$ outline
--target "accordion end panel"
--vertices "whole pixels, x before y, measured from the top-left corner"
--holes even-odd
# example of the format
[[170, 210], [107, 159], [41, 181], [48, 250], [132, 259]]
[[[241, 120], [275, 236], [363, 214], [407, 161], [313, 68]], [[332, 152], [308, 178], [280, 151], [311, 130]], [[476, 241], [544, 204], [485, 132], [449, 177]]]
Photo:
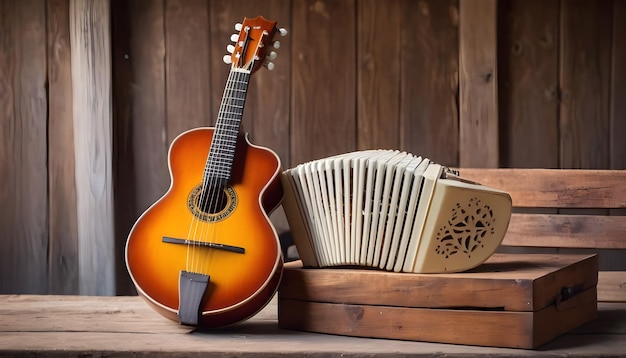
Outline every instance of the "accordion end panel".
[[492, 255], [500, 245], [508, 228], [512, 209], [511, 197], [507, 193], [479, 185], [451, 179], [438, 179], [436, 184], [427, 218], [424, 227], [414, 266], [412, 271], [418, 273], [437, 273], [465, 271], [480, 265]]

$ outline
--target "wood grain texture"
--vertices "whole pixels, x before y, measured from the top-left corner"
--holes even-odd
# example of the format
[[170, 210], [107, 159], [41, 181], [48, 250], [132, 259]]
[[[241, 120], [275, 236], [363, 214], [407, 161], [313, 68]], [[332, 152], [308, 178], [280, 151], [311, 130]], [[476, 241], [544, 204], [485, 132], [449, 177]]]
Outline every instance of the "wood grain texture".
[[552, 304], [554, 293], [565, 286], [577, 284], [583, 289], [595, 287], [597, 283], [597, 270], [598, 260], [596, 255], [567, 255], [495, 254], [480, 266], [464, 273], [440, 274], [412, 274], [387, 272], [375, 270], [349, 268], [317, 269], [285, 268], [282, 285], [279, 290], [281, 298], [306, 301], [353, 304], [381, 305], [403, 307], [416, 307], [437, 309], [446, 308], [507, 311], [538, 311]]
[[559, 168], [559, 133], [558, 129], [559, 103], [559, 72], [559, 0], [544, 1], [540, 0], [526, 1], [522, 0], [498, 1], [498, 99], [501, 166], [521, 168]]
[[460, 64], [459, 81], [460, 89], [459, 112], [460, 131], [459, 144], [459, 161], [461, 166], [468, 167], [498, 167], [500, 162], [499, 157], [498, 96], [497, 85], [498, 81], [497, 66], [496, 13], [496, 0], [469, 0], [460, 2], [459, 9], [459, 52]]
[[398, 22], [402, 23], [400, 59], [401, 63], [400, 72], [400, 136], [401, 148], [417, 155], [427, 157], [440, 164], [451, 166], [459, 166], [459, 0], [428, 0], [426, 1], [405, 1]]
[[134, 180], [133, 195], [136, 207], [135, 216], [155, 201], [167, 190], [169, 183], [169, 175], [167, 167], [167, 153], [169, 146], [166, 136], [166, 102], [165, 23], [163, 1], [155, 1], [133, 0], [134, 1], [116, 1], [117, 6], [114, 21], [119, 27], [115, 33], [114, 61], [117, 85], [115, 117], [121, 143], [118, 144], [116, 160], [122, 163], [126, 154], [135, 160], [125, 166], [119, 166], [117, 175], [124, 171], [131, 171], [132, 175], [127, 179]]
[[50, 0], [46, 2], [47, 20], [47, 60], [48, 82], [48, 164], [49, 198], [48, 293], [55, 294], [77, 294], [79, 290], [79, 272], [77, 215], [75, 179], [72, 86], [69, 17], [69, 0]]
[[626, 0], [614, 0], [613, 7], [612, 64], [611, 80], [612, 82], [611, 92], [610, 133], [610, 169], [626, 169], [626, 140], [623, 139], [626, 132], [626, 65], [626, 41], [623, 40], [626, 38]]
[[572, 168], [596, 169], [609, 167], [609, 129], [610, 117], [609, 108], [610, 94], [611, 44], [612, 20], [612, 1], [574, 0], [562, 2], [561, 26], [560, 87], [561, 85], [560, 132], [561, 168]]
[[626, 171], [596, 170], [578, 170], [522, 169], [478, 169], [462, 168], [461, 177], [471, 180], [492, 188], [506, 191], [511, 195], [514, 207], [565, 208], [626, 208], [626, 188], [623, 184], [626, 179]]
[[291, 38], [292, 44], [291, 123], [290, 136], [292, 165], [356, 149], [356, 132], [357, 128], [355, 103], [356, 63], [357, 65], [355, 39], [356, 35], [355, 0], [348, 0], [339, 2], [322, 0], [307, 0], [292, 2], [293, 29]]
[[[217, 113], [217, 109], [212, 110], [211, 103], [212, 88], [209, 68], [210, 60], [209, 47], [212, 39], [209, 38], [209, 3], [204, 0], [165, 0], [165, 41], [166, 51], [165, 58], [166, 122], [166, 142], [170, 143], [177, 135], [189, 129], [202, 126], [211, 126], [215, 122], [213, 113]], [[221, 93], [222, 89], [216, 90]]]
[[626, 249], [626, 238], [624, 234], [626, 230], [626, 216], [580, 215], [550, 214], [519, 214], [513, 213], [508, 229], [502, 245], [519, 246], [573, 248], [593, 248]]
[[[133, 78], [133, 73], [130, 58], [130, 39], [132, 35], [130, 31], [130, 2], [114, 0], [111, 3], [112, 77], [112, 104], [113, 142], [112, 146], [113, 168], [114, 203], [115, 244], [115, 252], [124, 252], [127, 238], [133, 223], [139, 215], [136, 212], [137, 199], [135, 199], [136, 188], [135, 181], [135, 157], [133, 151], [133, 145], [131, 111], [133, 100], [131, 91]], [[125, 263], [124, 255], [117, 255], [115, 266], [116, 292], [123, 294], [131, 294], [136, 292], [128, 274]], [[147, 182], [140, 188], [147, 188], [151, 184], [155, 183], [157, 179], [148, 178]], [[140, 163], [145, 163], [149, 162], [148, 158], [138, 158]]]
[[279, 326], [290, 329], [362, 337], [384, 338], [458, 344], [532, 349], [537, 348], [557, 336], [594, 319], [596, 315], [595, 287], [575, 297], [576, 305], [560, 310], [552, 306], [536, 312], [486, 311], [467, 309], [460, 310], [396, 307], [384, 305], [345, 304], [341, 303], [313, 302], [284, 299], [279, 300]]
[[[127, 1], [113, 0], [112, 5], [112, 26], [113, 86], [114, 160], [116, 248], [116, 252], [123, 253], [128, 234], [132, 226], [141, 213], [165, 193], [169, 185], [169, 174], [167, 164], [167, 153], [169, 145], [166, 140], [165, 63], [164, 1], [149, 1], [139, 0]], [[123, 255], [117, 255], [116, 260], [116, 284], [118, 294], [129, 294], [135, 291], [128, 274]]]
[[110, 36], [110, 5], [108, 0], [70, 0], [70, 25], [74, 134], [79, 257], [79, 294], [115, 295], [115, 265], [112, 166], [111, 61]]
[[623, 271], [600, 271], [598, 279], [598, 300], [601, 302], [626, 302], [626, 276]]
[[7, 357], [41, 355], [56, 357], [112, 356], [163, 357], [303, 357], [318, 358], [332, 356], [355, 357], [430, 357], [437, 355], [460, 357], [569, 357], [626, 356], [626, 303], [599, 303], [597, 320], [559, 338], [537, 350], [528, 350], [429, 343], [397, 340], [371, 339], [309, 333], [281, 329], [277, 327], [277, 302], [273, 301], [256, 316], [240, 325], [221, 331], [191, 331], [156, 314], [138, 297], [114, 297], [23, 295], [0, 296], [0, 356]]
[[2, 184], [0, 199], [3, 208], [0, 223], [3, 247], [0, 251], [0, 293], [46, 293], [48, 286], [47, 280], [48, 230], [47, 134], [46, 59], [46, 37], [45, 4], [42, 0], [19, 1], [0, 1], [0, 81], [0, 136], [2, 140], [0, 147], [0, 180]]
[[358, 125], [357, 146], [358, 150], [383, 148], [390, 149], [400, 148], [400, 134], [399, 119], [401, 64], [400, 60], [403, 24], [400, 20], [403, 9], [403, 1], [399, 0], [368, 0], [356, 2], [357, 20], [357, 103], [357, 113]]

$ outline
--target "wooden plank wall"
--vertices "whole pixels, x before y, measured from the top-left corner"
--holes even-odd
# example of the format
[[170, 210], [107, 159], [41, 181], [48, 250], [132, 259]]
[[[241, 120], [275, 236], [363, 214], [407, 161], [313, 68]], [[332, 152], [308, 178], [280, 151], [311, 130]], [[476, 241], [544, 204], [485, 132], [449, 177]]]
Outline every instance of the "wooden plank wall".
[[75, 171], [75, 181], [77, 206], [79, 275], [79, 293], [89, 295], [115, 295], [115, 261], [113, 235], [114, 225], [113, 214], [112, 155], [111, 43], [110, 38], [110, 7], [107, 0], [70, 0], [70, 32], [73, 99], [73, 116]]
[[[136, 217], [166, 190], [169, 182], [166, 159], [169, 142], [185, 129], [213, 124], [229, 67], [220, 62], [236, 21], [261, 14], [289, 30], [289, 35], [282, 39], [275, 71], [260, 71], [252, 77], [243, 125], [255, 143], [275, 149], [287, 167], [309, 160], [358, 149], [395, 148], [426, 156], [439, 163], [456, 166], [575, 168], [626, 168], [626, 87], [625, 0], [267, 0], [110, 0], [112, 67], [112, 165], [115, 230], [113, 242], [116, 293], [133, 293], [123, 262], [125, 237]], [[79, 244], [74, 152], [74, 129], [69, 18], [69, 0], [0, 0], [0, 173], [2, 181], [0, 227], [0, 293], [79, 293]], [[280, 232], [288, 229], [279, 209], [273, 217]]]

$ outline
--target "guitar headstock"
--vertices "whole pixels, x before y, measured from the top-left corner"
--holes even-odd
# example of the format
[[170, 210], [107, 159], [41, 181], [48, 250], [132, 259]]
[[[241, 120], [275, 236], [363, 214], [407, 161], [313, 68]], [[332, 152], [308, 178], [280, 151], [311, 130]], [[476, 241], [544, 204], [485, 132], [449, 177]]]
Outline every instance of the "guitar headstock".
[[249, 71], [251, 73], [257, 70], [262, 65], [266, 66], [270, 71], [275, 67], [271, 61], [276, 58], [277, 54], [273, 51], [268, 51], [268, 47], [278, 48], [281, 44], [277, 41], [273, 41], [273, 37], [277, 31], [282, 37], [287, 34], [286, 29], [276, 29], [276, 21], [269, 21], [261, 16], [252, 19], [244, 18], [243, 24], [236, 24], [235, 29], [239, 33], [231, 35], [231, 40], [236, 44], [226, 47], [230, 55], [225, 55], [223, 59], [225, 63], [231, 64], [232, 69], [241, 69]]

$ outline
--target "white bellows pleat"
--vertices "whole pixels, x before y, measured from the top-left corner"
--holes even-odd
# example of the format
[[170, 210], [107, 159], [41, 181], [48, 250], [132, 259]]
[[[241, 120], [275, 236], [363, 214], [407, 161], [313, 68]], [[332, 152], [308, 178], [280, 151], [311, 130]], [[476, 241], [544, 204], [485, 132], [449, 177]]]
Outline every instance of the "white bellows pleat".
[[496, 251], [506, 232], [511, 214], [511, 198], [507, 193], [464, 180], [455, 171], [410, 153], [390, 150], [369, 150], [348, 153], [302, 164], [283, 172], [282, 179], [285, 195], [283, 205], [300, 258], [306, 267], [362, 266], [398, 272], [435, 273], [464, 271], [480, 265]]

